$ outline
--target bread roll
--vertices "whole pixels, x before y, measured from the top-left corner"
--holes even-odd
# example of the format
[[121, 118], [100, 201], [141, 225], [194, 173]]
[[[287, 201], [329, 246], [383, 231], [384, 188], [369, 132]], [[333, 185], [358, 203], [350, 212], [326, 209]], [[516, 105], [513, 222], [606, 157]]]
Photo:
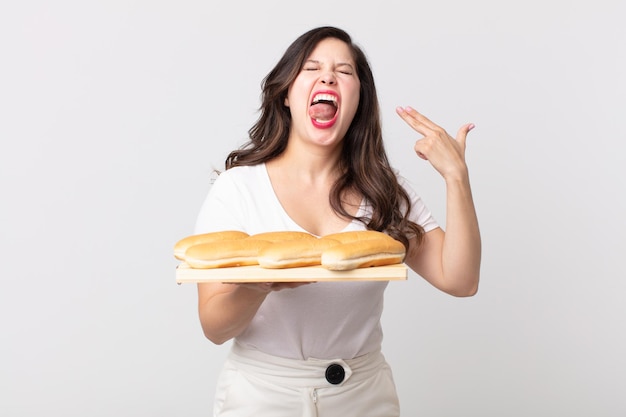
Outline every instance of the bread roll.
[[247, 239], [262, 240], [272, 242], [291, 241], [305, 239], [316, 239], [316, 236], [306, 232], [292, 231], [274, 231], [270, 232], [265, 232], [252, 235]]
[[198, 244], [188, 248], [184, 256], [185, 261], [190, 267], [198, 269], [205, 269], [240, 266], [257, 265], [259, 252], [262, 248], [272, 243], [262, 240], [246, 239], [239, 239]]
[[178, 241], [174, 247], [174, 256], [180, 260], [185, 260], [185, 252], [190, 247], [197, 244], [229, 240], [242, 239], [250, 236], [246, 233], [241, 231], [231, 230], [226, 231], [212, 232], [211, 233], [199, 234], [188, 236]]
[[386, 234], [382, 232], [371, 230], [361, 230], [357, 231], [340, 232], [332, 234], [326, 235], [323, 237], [325, 238], [336, 240], [342, 243], [348, 243], [358, 241], [374, 239], [389, 239], [394, 240], [393, 238]]
[[329, 248], [340, 244], [338, 241], [324, 238], [316, 238], [312, 239], [299, 239], [291, 241], [283, 241], [271, 243], [263, 248], [259, 251], [258, 262], [261, 267], [266, 268], [288, 268], [321, 265], [321, 258], [323, 251]]
[[405, 248], [402, 243], [391, 238], [376, 238], [354, 241], [337, 245], [327, 249], [322, 254], [321, 261], [321, 265], [330, 270], [349, 270], [373, 266], [379, 266], [395, 264], [403, 262], [405, 255]]

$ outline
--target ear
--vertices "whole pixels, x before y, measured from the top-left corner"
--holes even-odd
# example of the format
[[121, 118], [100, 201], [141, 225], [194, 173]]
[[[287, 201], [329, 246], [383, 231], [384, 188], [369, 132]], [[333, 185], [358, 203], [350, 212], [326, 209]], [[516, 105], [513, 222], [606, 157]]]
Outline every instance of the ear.
[[289, 107], [289, 103], [288, 96], [286, 96], [284, 100], [284, 105], [285, 107]]

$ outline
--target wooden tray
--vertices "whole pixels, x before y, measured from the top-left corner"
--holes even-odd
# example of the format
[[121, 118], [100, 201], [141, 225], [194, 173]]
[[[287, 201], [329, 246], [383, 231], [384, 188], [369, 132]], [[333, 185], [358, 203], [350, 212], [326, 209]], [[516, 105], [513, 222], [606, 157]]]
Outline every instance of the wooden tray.
[[404, 264], [397, 264], [385, 266], [362, 268], [346, 271], [332, 271], [319, 266], [278, 269], [269, 269], [258, 266], [249, 266], [209, 269], [193, 269], [183, 262], [176, 267], [176, 280], [177, 284], [187, 283], [210, 282], [278, 282], [315, 281], [379, 281], [406, 280], [408, 275], [408, 267]]

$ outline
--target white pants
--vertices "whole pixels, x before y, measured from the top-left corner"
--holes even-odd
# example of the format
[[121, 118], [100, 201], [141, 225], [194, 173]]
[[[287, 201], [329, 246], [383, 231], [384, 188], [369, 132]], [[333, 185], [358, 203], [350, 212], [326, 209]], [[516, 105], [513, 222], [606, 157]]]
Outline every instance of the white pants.
[[[277, 357], [253, 350], [246, 349], [234, 343], [218, 380], [214, 408], [214, 417], [399, 417], [399, 403], [390, 367], [380, 351], [349, 360], [294, 360]], [[346, 374], [341, 383], [332, 384], [325, 378], [326, 370], [332, 364], [340, 364]]]

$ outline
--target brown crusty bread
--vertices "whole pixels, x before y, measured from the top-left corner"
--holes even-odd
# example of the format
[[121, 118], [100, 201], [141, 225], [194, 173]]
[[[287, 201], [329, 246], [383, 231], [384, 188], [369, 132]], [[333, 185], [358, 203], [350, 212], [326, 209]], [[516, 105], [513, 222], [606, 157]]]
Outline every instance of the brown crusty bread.
[[266, 232], [254, 234], [248, 237], [248, 239], [261, 240], [272, 242], [292, 241], [296, 240], [307, 239], [316, 239], [316, 236], [306, 232], [294, 231], [273, 231], [269, 232]]
[[185, 253], [188, 248], [194, 245], [213, 242], [247, 238], [249, 235], [243, 231], [231, 230], [225, 230], [227, 231], [222, 231], [191, 235], [181, 239], [174, 244], [174, 257], [180, 260], [185, 260]]
[[342, 243], [348, 243], [358, 241], [374, 239], [389, 239], [394, 240], [393, 238], [386, 234], [382, 232], [371, 230], [359, 230], [357, 231], [340, 232], [327, 235], [323, 236], [326, 238], [336, 240]]
[[177, 242], [175, 246], [175, 255], [178, 259], [183, 260], [192, 268], [203, 269], [255, 265], [267, 268], [289, 268], [320, 265], [330, 270], [344, 270], [401, 263], [405, 256], [405, 249], [402, 243], [381, 232], [367, 230], [335, 233], [319, 238], [306, 232], [280, 231], [262, 233], [251, 235], [238, 231], [224, 231], [190, 236]]
[[289, 241], [274, 242], [266, 246], [259, 251], [258, 263], [261, 267], [273, 269], [312, 266], [321, 265], [321, 257], [323, 252], [329, 248], [340, 244], [338, 241], [325, 238], [316, 238], [314, 239], [300, 239]]
[[406, 253], [404, 245], [400, 242], [391, 238], [371, 238], [373, 239], [358, 240], [334, 246], [329, 248], [322, 253], [321, 261], [321, 265], [330, 270], [348, 270], [373, 266], [381, 266], [402, 263]]
[[251, 239], [239, 239], [198, 244], [188, 248], [184, 257], [185, 261], [190, 267], [198, 269], [205, 269], [240, 266], [257, 265], [259, 251], [265, 246], [271, 243], [267, 241]]

